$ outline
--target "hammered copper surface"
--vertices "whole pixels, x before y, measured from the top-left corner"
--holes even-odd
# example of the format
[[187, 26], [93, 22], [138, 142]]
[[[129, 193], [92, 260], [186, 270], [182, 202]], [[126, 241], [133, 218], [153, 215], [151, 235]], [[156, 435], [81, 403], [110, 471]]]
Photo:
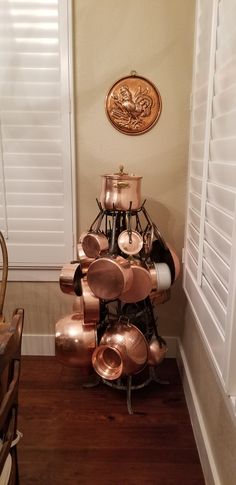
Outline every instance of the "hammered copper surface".
[[145, 133], [155, 125], [161, 113], [162, 105], [160, 93], [153, 83], [145, 78], [135, 75], [131, 75], [118, 80], [111, 88], [108, 93], [106, 99], [106, 112], [109, 120], [116, 129], [127, 135], [137, 135]]

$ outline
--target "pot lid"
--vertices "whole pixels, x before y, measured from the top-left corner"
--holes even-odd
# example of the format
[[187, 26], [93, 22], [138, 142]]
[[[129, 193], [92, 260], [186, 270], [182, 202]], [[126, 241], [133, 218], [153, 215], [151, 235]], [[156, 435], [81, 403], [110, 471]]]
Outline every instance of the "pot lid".
[[141, 179], [144, 177], [133, 174], [129, 174], [126, 172], [124, 172], [124, 167], [125, 166], [121, 165], [119, 167], [119, 172], [117, 172], [113, 174], [108, 174], [102, 175], [102, 177], [109, 178], [118, 179], [122, 179], [122, 178], [130, 180], [136, 180]]

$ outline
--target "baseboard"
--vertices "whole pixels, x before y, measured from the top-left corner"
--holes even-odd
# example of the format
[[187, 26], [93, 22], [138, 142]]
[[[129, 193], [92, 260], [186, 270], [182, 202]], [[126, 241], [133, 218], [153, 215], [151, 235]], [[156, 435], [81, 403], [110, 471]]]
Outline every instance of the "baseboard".
[[[23, 334], [22, 341], [22, 355], [32, 355], [51, 356], [55, 355], [55, 335], [50, 334], [46, 335], [36, 334]], [[172, 337], [168, 336], [169, 337], [163, 337], [166, 341], [168, 349], [167, 356], [169, 358], [176, 358], [177, 348], [177, 341], [176, 337]]]
[[188, 364], [183, 347], [179, 339], [178, 338], [177, 349], [177, 361], [181, 377], [186, 400], [189, 412], [194, 434], [195, 439], [205, 479], [206, 485], [222, 485], [218, 473], [210, 443], [199, 403], [198, 398]]

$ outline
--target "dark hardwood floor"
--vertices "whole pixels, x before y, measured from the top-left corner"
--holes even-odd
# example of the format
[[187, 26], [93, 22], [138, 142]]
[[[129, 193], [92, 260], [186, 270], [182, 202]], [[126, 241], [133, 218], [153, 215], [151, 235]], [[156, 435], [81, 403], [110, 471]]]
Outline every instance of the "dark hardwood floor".
[[22, 359], [19, 400], [18, 429], [24, 434], [18, 445], [18, 453], [20, 477], [20, 485], [164, 485], [204, 485], [204, 480], [175, 359], [165, 359], [158, 369], [159, 377], [170, 380], [168, 385], [152, 383], [141, 389], [132, 392], [133, 415], [128, 414], [126, 403], [126, 392], [111, 388], [102, 383], [96, 387], [88, 389], [81, 385], [88, 380], [79, 374], [78, 370], [64, 367], [53, 358], [47, 357], [26, 357]]

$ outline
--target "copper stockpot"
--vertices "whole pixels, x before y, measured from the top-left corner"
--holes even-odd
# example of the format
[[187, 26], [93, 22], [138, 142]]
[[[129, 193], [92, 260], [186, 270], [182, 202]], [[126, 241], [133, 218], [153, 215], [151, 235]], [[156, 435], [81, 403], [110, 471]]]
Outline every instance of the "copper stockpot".
[[122, 376], [135, 374], [141, 371], [146, 365], [148, 357], [148, 344], [142, 332], [137, 327], [130, 323], [120, 321], [109, 326], [101, 339], [99, 346], [94, 351], [92, 357], [92, 363], [95, 370], [102, 378], [109, 380], [115, 380]]
[[126, 211], [130, 209], [135, 210], [139, 209], [141, 206], [141, 181], [142, 177], [127, 173], [123, 172], [123, 166], [120, 166], [120, 171], [119, 173], [103, 175], [102, 178], [102, 185], [100, 197], [100, 202], [103, 208], [107, 210], [119, 210]]
[[81, 268], [80, 263], [76, 262], [72, 262], [72, 263], [65, 264], [62, 268], [59, 278], [60, 289], [65, 293], [70, 294], [81, 294], [81, 284], [82, 272]]
[[160, 343], [157, 338], [154, 335], [149, 343], [148, 358], [148, 364], [152, 366], [154, 366], [161, 363], [165, 357], [166, 353], [167, 353], [168, 349], [165, 342], [161, 339]]
[[133, 273], [129, 261], [121, 256], [111, 257], [113, 256], [108, 256], [99, 258], [92, 262], [88, 269], [87, 276], [87, 281], [90, 288], [96, 297], [106, 300], [110, 300], [118, 298], [122, 292], [129, 289], [133, 280]]
[[140, 260], [134, 259], [130, 261], [133, 274], [133, 278], [131, 286], [126, 290], [122, 292], [119, 298], [123, 302], [128, 303], [132, 303], [137, 302], [143, 300], [148, 297], [152, 289], [152, 280], [151, 275], [148, 269], [143, 264]]
[[94, 325], [84, 325], [83, 315], [79, 313], [73, 313], [59, 320], [56, 324], [55, 349], [56, 357], [62, 364], [73, 367], [91, 367], [91, 357], [97, 343], [97, 339], [96, 330]]

